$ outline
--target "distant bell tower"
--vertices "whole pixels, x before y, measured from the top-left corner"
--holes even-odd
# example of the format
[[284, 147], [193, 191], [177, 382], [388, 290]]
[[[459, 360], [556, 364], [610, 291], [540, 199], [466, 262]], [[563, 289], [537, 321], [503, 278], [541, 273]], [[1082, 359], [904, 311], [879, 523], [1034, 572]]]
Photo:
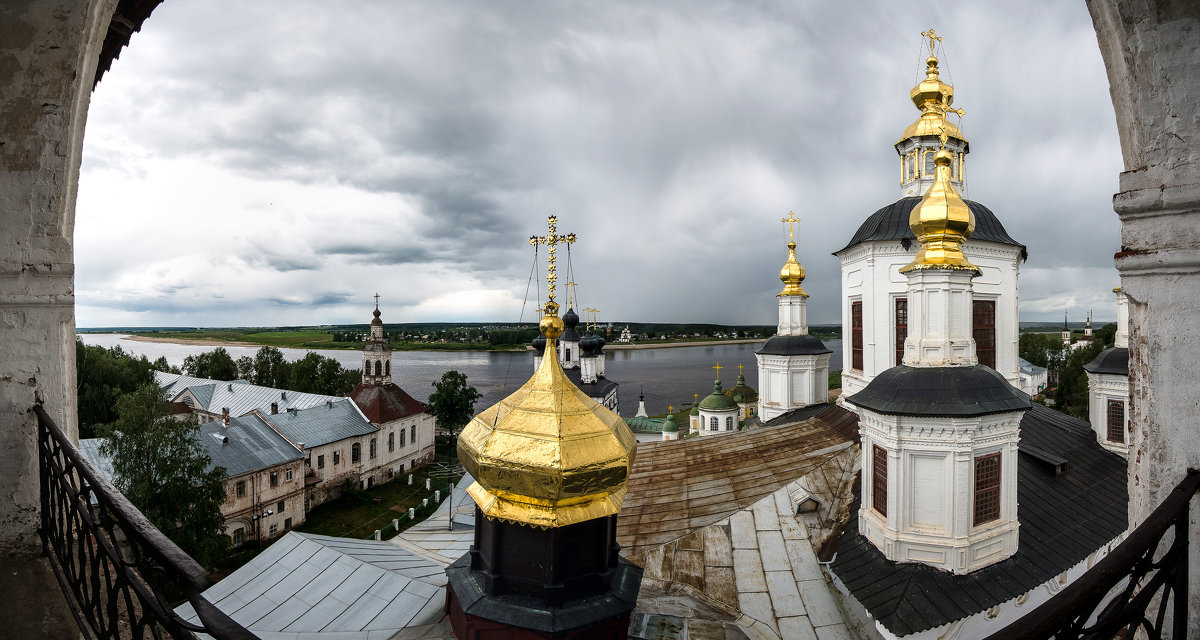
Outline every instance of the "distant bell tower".
[[389, 342], [383, 331], [383, 324], [380, 318], [381, 314], [378, 305], [379, 295], [375, 293], [376, 305], [370, 325], [370, 332], [363, 349], [362, 372], [362, 384], [386, 385], [392, 383], [391, 372], [391, 350]]

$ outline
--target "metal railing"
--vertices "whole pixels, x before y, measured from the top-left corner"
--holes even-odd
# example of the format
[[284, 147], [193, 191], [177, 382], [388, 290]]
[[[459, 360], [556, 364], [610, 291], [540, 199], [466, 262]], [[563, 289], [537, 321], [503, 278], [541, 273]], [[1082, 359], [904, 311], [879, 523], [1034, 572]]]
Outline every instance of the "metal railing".
[[[210, 583], [205, 570], [146, 519], [82, 454], [41, 407], [37, 408], [41, 499], [41, 543], [83, 637], [90, 639], [127, 638], [163, 638], [192, 639], [201, 632], [219, 640], [252, 640], [257, 638], [200, 595]], [[199, 617], [199, 624], [188, 622], [174, 612], [171, 601], [187, 598]]]
[[1147, 519], [1107, 556], [1052, 598], [1004, 629], [990, 636], [987, 640], [1062, 639], [1107, 639], [1117, 637], [1158, 639], [1187, 637], [1188, 611], [1188, 548], [1190, 503], [1200, 486], [1200, 471], [1190, 470], [1185, 477]]

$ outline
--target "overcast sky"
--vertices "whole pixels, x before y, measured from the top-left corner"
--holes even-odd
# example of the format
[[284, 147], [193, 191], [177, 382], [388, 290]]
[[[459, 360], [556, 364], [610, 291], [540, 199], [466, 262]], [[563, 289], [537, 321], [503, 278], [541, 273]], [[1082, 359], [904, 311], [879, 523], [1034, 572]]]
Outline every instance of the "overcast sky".
[[[1119, 226], [1111, 202], [1121, 165], [1113, 108], [1090, 17], [1082, 3], [873, 3], [872, 7], [810, 2], [366, 2], [169, 0], [156, 10], [93, 93], [84, 148], [75, 233], [77, 326], [208, 326], [366, 323], [378, 290], [385, 321], [509, 321], [536, 319], [537, 284], [526, 294], [534, 254], [526, 238], [545, 233], [546, 215], [559, 215], [559, 231], [579, 234], [570, 254], [580, 306], [598, 308], [599, 320], [773, 324], [787, 234], [779, 220], [795, 210], [811, 323], [840, 323], [838, 261], [834, 256], [869, 214], [899, 198], [897, 154], [891, 146], [919, 113], [907, 97], [924, 70], [923, 29], [943, 34], [942, 78], [953, 83], [969, 141], [968, 197], [986, 204], [1030, 254], [1020, 273], [1021, 320], [1081, 319], [1090, 308], [1099, 320], [1113, 320]], [[559, 282], [566, 282], [566, 252], [560, 252]]]

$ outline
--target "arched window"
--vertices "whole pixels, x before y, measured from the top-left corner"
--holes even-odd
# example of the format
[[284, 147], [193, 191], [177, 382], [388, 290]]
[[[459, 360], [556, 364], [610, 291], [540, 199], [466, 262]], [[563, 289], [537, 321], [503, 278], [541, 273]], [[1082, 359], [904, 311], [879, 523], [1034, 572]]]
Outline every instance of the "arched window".
[[415, 445], [417, 442], [416, 426], [415, 424], [411, 426], [411, 442]]
[[361, 460], [361, 443], [354, 443], [352, 446], [352, 463], [359, 463]]
[[733, 428], [733, 424], [734, 422], [733, 417], [727, 417], [726, 420], [726, 429], [724, 430], [732, 430]]
[[384, 362], [384, 374], [390, 376], [390, 360], [388, 360]]
[[[395, 448], [395, 433], [389, 433], [388, 440], [388, 448], [389, 452], [393, 452]], [[403, 437], [403, 432], [401, 432], [401, 433]]]
[[376, 359], [375, 366], [375, 375], [377, 376], [382, 375], [382, 365], [381, 361], [377, 360]]
[[719, 422], [717, 417], [713, 416], [714, 417], [710, 417], [710, 431], [717, 431], [719, 427]]
[[406, 446], [406, 430], [401, 427], [400, 432], [400, 446], [402, 447]]
[[369, 457], [373, 459], [377, 454], [377, 441], [375, 437], [370, 440], [369, 453]]

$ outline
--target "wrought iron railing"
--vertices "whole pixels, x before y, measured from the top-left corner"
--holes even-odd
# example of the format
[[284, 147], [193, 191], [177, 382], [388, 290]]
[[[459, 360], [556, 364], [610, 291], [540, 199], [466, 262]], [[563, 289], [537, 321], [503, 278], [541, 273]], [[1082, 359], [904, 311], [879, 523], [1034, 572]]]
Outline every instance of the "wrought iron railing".
[[[90, 463], [40, 406], [34, 408], [38, 421], [42, 546], [83, 636], [89, 639], [128, 638], [194, 638], [201, 632], [219, 640], [251, 640], [257, 638], [200, 595], [209, 584], [206, 572], [198, 563], [167, 538]], [[189, 622], [174, 612], [171, 601], [186, 599], [197, 613], [199, 624]]]
[[990, 636], [988, 640], [1080, 639], [1139, 638], [1187, 638], [1188, 616], [1188, 546], [1190, 501], [1200, 487], [1200, 471], [1191, 470], [1153, 513], [1107, 556], [1052, 598], [1004, 629]]

